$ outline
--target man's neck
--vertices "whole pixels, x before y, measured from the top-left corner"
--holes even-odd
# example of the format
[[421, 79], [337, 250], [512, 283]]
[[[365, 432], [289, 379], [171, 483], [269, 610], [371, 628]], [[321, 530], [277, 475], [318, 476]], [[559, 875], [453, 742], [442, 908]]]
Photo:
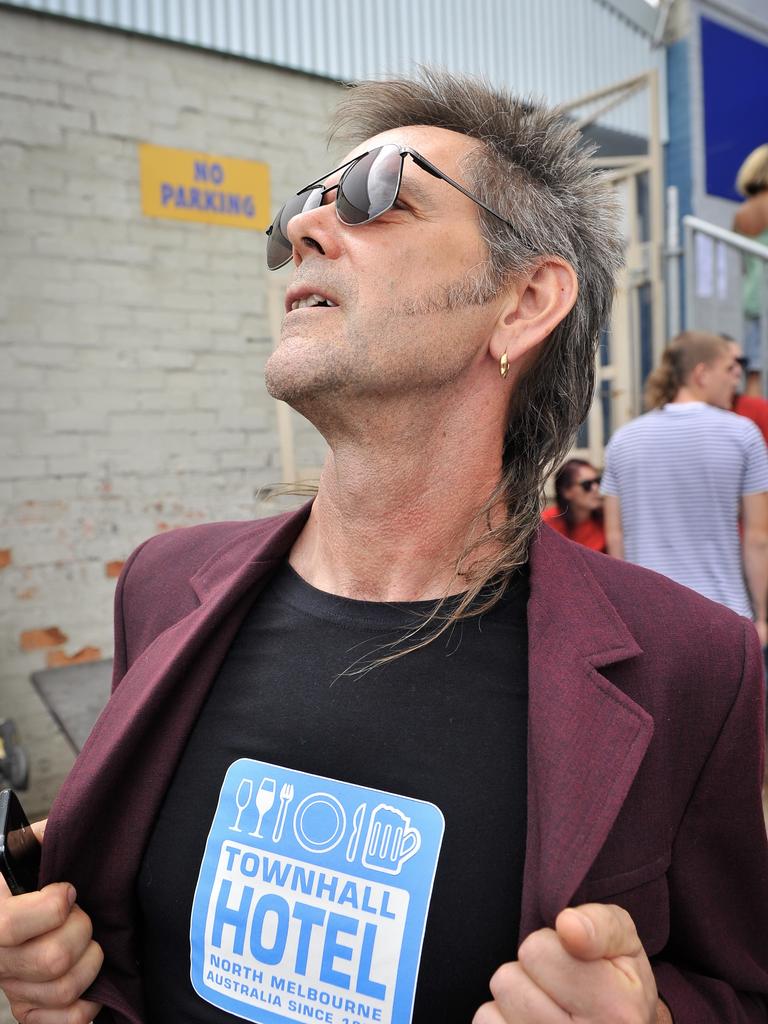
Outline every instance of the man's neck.
[[706, 400], [703, 394], [696, 388], [684, 385], [679, 390], [671, 404], [679, 404], [695, 402], [705, 402]]
[[413, 445], [413, 438], [377, 442], [367, 448], [339, 445], [328, 456], [309, 520], [290, 553], [289, 562], [302, 577], [318, 589], [358, 599], [378, 601], [409, 601], [435, 599], [467, 589], [466, 581], [455, 570], [468, 541], [487, 531], [487, 522], [476, 523], [477, 515], [499, 479], [501, 454], [489, 439], [463, 437], [463, 444], [442, 427]]

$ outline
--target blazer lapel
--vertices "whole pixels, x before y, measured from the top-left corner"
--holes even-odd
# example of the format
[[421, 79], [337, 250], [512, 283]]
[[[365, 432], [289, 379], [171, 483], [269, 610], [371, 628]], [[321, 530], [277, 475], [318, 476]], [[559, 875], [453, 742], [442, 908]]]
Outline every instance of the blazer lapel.
[[[218, 550], [189, 581], [201, 603], [156, 637], [130, 666], [97, 722], [56, 801], [47, 828], [43, 854], [42, 875], [45, 881], [61, 876], [94, 889], [105, 870], [87, 831], [95, 817], [106, 834], [126, 834], [109, 868], [111, 880], [104, 879], [104, 892], [122, 894], [115, 876], [133, 871], [188, 735], [235, 634], [256, 595], [285, 556], [306, 521], [308, 506], [294, 514], [276, 519], [272, 530], [240, 531], [233, 540]], [[80, 849], [76, 866], [62, 861], [72, 849]], [[88, 801], [89, 815], [78, 813], [85, 793]], [[128, 609], [128, 617], [144, 613], [142, 609]], [[133, 823], [126, 833], [125, 822]]]
[[529, 658], [528, 825], [521, 919], [521, 938], [539, 927], [551, 926], [557, 913], [567, 906], [606, 839], [642, 761], [653, 732], [652, 717], [604, 677], [599, 669], [643, 653], [596, 579], [579, 547], [543, 527], [531, 549], [531, 590], [528, 608]]

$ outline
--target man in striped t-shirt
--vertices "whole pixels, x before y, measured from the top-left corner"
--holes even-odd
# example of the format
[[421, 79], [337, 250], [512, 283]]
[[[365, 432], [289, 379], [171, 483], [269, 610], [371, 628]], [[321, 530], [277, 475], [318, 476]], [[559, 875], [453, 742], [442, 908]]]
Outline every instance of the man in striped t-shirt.
[[[651, 411], [618, 430], [608, 444], [602, 486], [608, 552], [661, 573], [755, 621], [763, 646], [768, 640], [766, 625], [766, 596], [768, 592], [768, 455], [764, 441], [754, 423], [729, 411], [735, 387], [735, 361], [726, 341], [714, 335], [689, 331], [677, 336], [665, 351], [659, 368], [649, 378], [645, 396]], [[743, 537], [738, 534], [741, 517]]]

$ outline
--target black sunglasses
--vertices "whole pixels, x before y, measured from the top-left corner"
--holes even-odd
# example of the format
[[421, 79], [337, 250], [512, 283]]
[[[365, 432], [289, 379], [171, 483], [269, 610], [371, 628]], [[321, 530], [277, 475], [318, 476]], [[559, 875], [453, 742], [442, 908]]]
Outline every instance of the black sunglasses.
[[[291, 219], [301, 213], [319, 208], [326, 194], [336, 189], [336, 212], [340, 221], [347, 226], [358, 226], [370, 223], [392, 208], [397, 200], [402, 181], [405, 158], [409, 155], [422, 170], [448, 183], [492, 215], [514, 230], [514, 226], [507, 220], [417, 152], [409, 148], [393, 144], [386, 144], [363, 153], [306, 186], [281, 207], [267, 233], [267, 265], [270, 270], [278, 270], [291, 260], [293, 247], [287, 236], [288, 225]], [[344, 171], [338, 183], [326, 188], [321, 187], [323, 181], [339, 171]]]
[[599, 487], [601, 482], [601, 475], [588, 480], [579, 481], [578, 485], [585, 493], [589, 493], [594, 487]]
[[743, 371], [747, 371], [749, 364], [749, 360], [745, 355], [740, 357], [735, 357], [735, 362], [738, 363]]

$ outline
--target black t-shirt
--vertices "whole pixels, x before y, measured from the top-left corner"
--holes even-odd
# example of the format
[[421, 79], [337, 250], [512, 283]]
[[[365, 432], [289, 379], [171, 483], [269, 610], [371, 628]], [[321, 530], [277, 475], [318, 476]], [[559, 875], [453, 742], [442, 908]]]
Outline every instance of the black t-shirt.
[[[469, 1024], [477, 1007], [489, 997], [488, 982], [498, 966], [516, 956], [526, 824], [527, 574], [520, 573], [491, 612], [464, 621], [436, 641], [359, 676], [344, 671], [390, 652], [433, 607], [432, 603], [384, 604], [351, 600], [315, 590], [286, 564], [263, 590], [237, 634], [195, 725], [157, 818], [139, 874], [138, 895], [143, 920], [141, 959], [150, 1024], [219, 1024], [241, 1018], [270, 1023], [304, 1019], [344, 1024], [367, 1020], [408, 1020], [410, 1005], [394, 1014], [383, 1000], [387, 968], [360, 945], [356, 919], [380, 890], [344, 880], [360, 861], [396, 895], [419, 845], [410, 817], [422, 808], [445, 823], [431, 897], [424, 879], [426, 924], [413, 1012], [416, 1024]], [[190, 981], [191, 946], [223, 940], [247, 945], [245, 912], [260, 913], [254, 883], [218, 896], [227, 916], [224, 926], [198, 914], [215, 828], [211, 821], [226, 813], [223, 850], [255, 833], [291, 842], [308, 861], [338, 856], [345, 869], [333, 883], [336, 906], [303, 911], [304, 937], [326, 941], [325, 952], [312, 954], [305, 942], [293, 983], [232, 965], [237, 958], [210, 957], [210, 984], [227, 985], [227, 997], [213, 1005]], [[247, 860], [271, 877], [272, 892], [265, 897], [257, 952], [273, 966], [287, 940], [281, 916], [308, 876], [292, 857], [282, 858], [274, 852]], [[385, 820], [395, 829], [390, 868], [370, 852]], [[369, 929], [390, 924], [396, 912], [369, 906]], [[322, 958], [325, 986], [310, 982], [307, 955]], [[418, 962], [420, 933], [397, 953]], [[346, 792], [364, 796], [353, 815], [343, 807]], [[227, 790], [226, 775], [245, 770], [237, 792]], [[367, 984], [346, 981], [359, 957], [366, 965], [355, 968]], [[426, 824], [421, 829], [422, 848], [429, 846]], [[330, 892], [332, 872], [319, 878]], [[323, 930], [331, 921], [336, 929], [329, 940]]]

